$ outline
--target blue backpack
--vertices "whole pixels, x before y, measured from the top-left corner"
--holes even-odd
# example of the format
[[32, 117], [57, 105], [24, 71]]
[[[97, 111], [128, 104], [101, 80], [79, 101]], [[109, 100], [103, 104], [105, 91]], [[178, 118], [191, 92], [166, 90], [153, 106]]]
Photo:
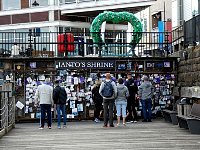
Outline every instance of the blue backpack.
[[104, 85], [102, 92], [103, 97], [109, 98], [113, 96], [114, 91], [112, 83], [112, 81], [106, 82], [105, 80]]

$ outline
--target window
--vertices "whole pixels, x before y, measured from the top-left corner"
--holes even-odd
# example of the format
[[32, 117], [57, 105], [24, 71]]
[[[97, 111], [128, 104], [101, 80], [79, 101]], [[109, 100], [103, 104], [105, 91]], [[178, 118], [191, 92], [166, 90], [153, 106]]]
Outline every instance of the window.
[[32, 5], [34, 2], [35, 1], [39, 4], [39, 8], [41, 6], [48, 6], [48, 0], [31, 0], [30, 7], [38, 7], [36, 6], [32, 6]]
[[194, 16], [198, 15], [198, 0], [193, 0], [192, 3], [192, 15]]
[[153, 15], [152, 16], [152, 28], [157, 28], [158, 26], [158, 21], [161, 21], [162, 16], [161, 18], [161, 12], [159, 12]]
[[21, 0], [2, 0], [3, 10], [10, 10], [17, 9], [21, 9]]
[[72, 3], [76, 3], [76, 0], [60, 0], [60, 2], [61, 6], [63, 4]]

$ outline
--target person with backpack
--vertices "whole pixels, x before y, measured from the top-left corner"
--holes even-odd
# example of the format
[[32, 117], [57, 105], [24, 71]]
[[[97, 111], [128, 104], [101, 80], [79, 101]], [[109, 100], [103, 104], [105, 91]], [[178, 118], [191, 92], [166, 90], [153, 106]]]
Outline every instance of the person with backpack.
[[129, 93], [128, 88], [124, 85], [123, 84], [123, 79], [122, 78], [118, 79], [119, 86], [118, 84], [117, 88], [117, 95], [116, 102], [117, 118], [117, 126], [121, 125], [120, 124], [120, 117], [122, 113], [123, 122], [123, 125], [126, 126], [126, 120], [125, 122], [126, 117], [126, 113], [127, 101], [127, 97], [129, 97]]
[[93, 120], [97, 123], [100, 122], [99, 118], [100, 112], [102, 108], [103, 97], [99, 94], [99, 89], [101, 84], [101, 80], [96, 80], [95, 83], [94, 88], [92, 90], [92, 98], [94, 102], [95, 106], [95, 110], [94, 114], [95, 120]]
[[111, 80], [111, 76], [110, 73], [107, 73], [106, 76], [106, 78], [104, 82], [102, 82], [99, 90], [100, 95], [103, 97], [104, 114], [104, 126], [102, 127], [107, 127], [108, 121], [107, 117], [108, 111], [109, 109], [109, 123], [110, 127], [114, 127], [113, 120], [113, 112], [114, 102], [117, 95], [117, 88], [114, 81]]
[[134, 123], [132, 122], [136, 123], [138, 119], [137, 114], [137, 112], [135, 108], [137, 106], [136, 99], [138, 91], [138, 87], [136, 83], [134, 81], [134, 79], [133, 79], [131, 74], [128, 74], [127, 77], [128, 78], [126, 82], [125, 83], [125, 87], [126, 85], [129, 91], [130, 96], [128, 97], [127, 104], [128, 115], [127, 115], [126, 119], [132, 123]]
[[67, 94], [64, 88], [59, 86], [59, 82], [57, 79], [55, 82], [55, 87], [53, 91], [53, 96], [54, 104], [56, 104], [56, 107], [58, 119], [58, 129], [61, 129], [61, 113], [62, 111], [64, 125], [63, 126], [64, 129], [66, 126], [66, 106]]

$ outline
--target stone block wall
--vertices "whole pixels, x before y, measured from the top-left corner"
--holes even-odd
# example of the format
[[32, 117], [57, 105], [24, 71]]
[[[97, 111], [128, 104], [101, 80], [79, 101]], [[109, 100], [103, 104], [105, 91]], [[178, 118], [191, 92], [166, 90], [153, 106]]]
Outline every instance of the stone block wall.
[[[200, 45], [199, 45], [195, 47], [188, 48], [183, 51], [180, 51], [180, 60], [178, 68], [178, 81], [177, 86], [183, 87], [200, 86]], [[188, 51], [187, 52], [188, 54], [188, 58], [189, 59], [185, 60], [184, 55], [184, 51]]]

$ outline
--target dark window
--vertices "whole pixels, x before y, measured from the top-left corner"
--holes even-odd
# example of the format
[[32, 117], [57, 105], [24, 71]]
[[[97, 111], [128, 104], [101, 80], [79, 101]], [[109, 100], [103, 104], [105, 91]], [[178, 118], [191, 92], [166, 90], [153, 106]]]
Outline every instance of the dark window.
[[152, 15], [152, 28], [157, 28], [158, 26], [158, 21], [161, 21], [162, 16], [161, 18], [161, 12], [159, 12], [157, 13]]

